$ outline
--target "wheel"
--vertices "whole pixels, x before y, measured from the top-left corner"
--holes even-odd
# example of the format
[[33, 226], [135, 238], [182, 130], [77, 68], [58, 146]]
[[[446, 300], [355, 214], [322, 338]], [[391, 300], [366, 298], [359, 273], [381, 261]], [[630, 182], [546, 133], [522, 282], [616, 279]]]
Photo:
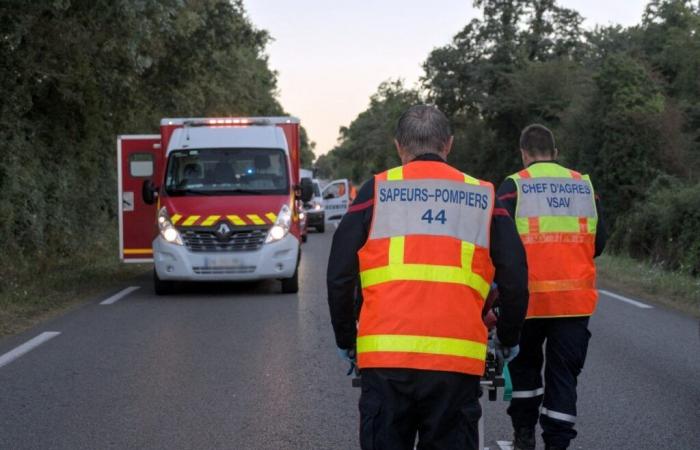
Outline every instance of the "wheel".
[[173, 294], [175, 291], [175, 282], [162, 280], [158, 276], [156, 271], [154, 267], [153, 275], [154, 287], [155, 294], [160, 296]]
[[297, 293], [299, 289], [298, 270], [298, 264], [294, 274], [291, 278], [281, 279], [281, 289], [282, 293], [286, 294], [290, 294]]
[[316, 231], [320, 233], [324, 233], [325, 231], [325, 224], [323, 224], [316, 227]]

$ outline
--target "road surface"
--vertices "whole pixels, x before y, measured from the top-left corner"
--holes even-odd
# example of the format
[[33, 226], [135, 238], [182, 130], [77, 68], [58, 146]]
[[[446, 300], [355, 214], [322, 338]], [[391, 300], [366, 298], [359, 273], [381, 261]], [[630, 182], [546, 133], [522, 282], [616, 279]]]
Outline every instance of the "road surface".
[[[335, 350], [326, 304], [325, 271], [332, 233], [309, 235], [301, 267], [301, 292], [297, 295], [280, 295], [278, 282], [237, 285], [191, 285], [183, 293], [169, 297], [156, 297], [146, 276], [125, 287], [138, 287], [113, 298], [114, 291], [24, 333], [0, 340], [0, 449], [357, 449], [358, 389], [353, 389]], [[579, 435], [572, 448], [593, 449], [700, 449], [700, 346], [697, 320], [659, 308], [646, 308], [604, 295], [590, 327], [593, 334], [587, 364], [580, 380]], [[486, 445], [494, 450], [511, 435], [504, 402], [484, 403]]]

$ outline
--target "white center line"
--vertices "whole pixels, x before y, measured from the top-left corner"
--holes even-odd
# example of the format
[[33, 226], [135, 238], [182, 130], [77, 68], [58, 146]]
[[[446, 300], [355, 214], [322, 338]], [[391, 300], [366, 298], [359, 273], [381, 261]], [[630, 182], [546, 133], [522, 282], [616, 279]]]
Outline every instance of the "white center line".
[[132, 286], [122, 290], [110, 297], [100, 302], [100, 305], [110, 305], [116, 302], [130, 294], [132, 292], [141, 288], [137, 286]]
[[643, 309], [653, 309], [653, 306], [622, 296], [611, 292], [606, 290], [599, 289], [599, 292], [603, 294], [612, 298], [616, 299]]
[[0, 368], [10, 363], [35, 348], [60, 334], [60, 332], [44, 332], [30, 340], [8, 352], [0, 356]]

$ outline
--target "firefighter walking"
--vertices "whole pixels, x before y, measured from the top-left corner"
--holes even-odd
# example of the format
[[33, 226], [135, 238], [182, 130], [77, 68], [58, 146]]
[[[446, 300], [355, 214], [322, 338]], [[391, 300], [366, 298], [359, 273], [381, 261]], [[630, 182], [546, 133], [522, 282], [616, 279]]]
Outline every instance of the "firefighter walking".
[[[453, 141], [447, 118], [433, 106], [417, 105], [405, 112], [397, 124], [395, 144], [403, 165], [379, 174], [363, 185], [335, 233], [328, 268], [328, 299], [336, 341], [341, 356], [358, 364], [361, 371], [360, 423], [360, 444], [363, 449], [413, 449], [417, 436], [419, 449], [474, 449], [478, 448], [479, 382], [484, 370], [487, 347], [487, 331], [481, 319], [482, 306], [494, 278], [499, 287], [501, 313], [497, 326], [497, 350], [507, 358], [515, 357], [520, 331], [527, 307], [527, 271], [524, 250], [513, 221], [497, 200], [492, 185], [458, 171], [445, 162]], [[356, 286], [359, 277], [362, 302], [357, 323]]]
[[[522, 331], [519, 354], [509, 365], [513, 386], [512, 400], [508, 410], [514, 429], [514, 449], [535, 449], [535, 427], [539, 419], [547, 449], [565, 449], [575, 437], [577, 378], [584, 365], [590, 333], [588, 329], [589, 318], [594, 312], [597, 302], [595, 258], [601, 253], [606, 242], [598, 203], [589, 177], [557, 164], [558, 151], [551, 131], [540, 125], [532, 125], [521, 132], [520, 147], [525, 169], [508, 177], [498, 191], [498, 197], [514, 218], [527, 255], [530, 295], [526, 321]], [[544, 363], [544, 384], [541, 376]]]

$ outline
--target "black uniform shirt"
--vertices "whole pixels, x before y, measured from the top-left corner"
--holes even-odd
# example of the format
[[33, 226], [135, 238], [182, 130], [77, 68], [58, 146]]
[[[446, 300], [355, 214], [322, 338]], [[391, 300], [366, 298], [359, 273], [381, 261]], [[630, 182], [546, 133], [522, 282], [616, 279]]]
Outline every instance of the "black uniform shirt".
[[[344, 349], [355, 347], [356, 337], [356, 297], [359, 292], [359, 262], [357, 253], [367, 240], [372, 220], [374, 196], [374, 177], [361, 187], [356, 198], [341, 221], [334, 236], [327, 271], [328, 302], [337, 346]], [[495, 281], [498, 285], [500, 295], [499, 299], [500, 313], [497, 329], [499, 340], [506, 346], [516, 345], [519, 341], [520, 330], [526, 314], [528, 302], [527, 277], [527, 267], [525, 251], [511, 216], [500, 202], [496, 200], [491, 227], [490, 255], [496, 270]], [[426, 154], [415, 158], [415, 161], [444, 161], [436, 154]]]

